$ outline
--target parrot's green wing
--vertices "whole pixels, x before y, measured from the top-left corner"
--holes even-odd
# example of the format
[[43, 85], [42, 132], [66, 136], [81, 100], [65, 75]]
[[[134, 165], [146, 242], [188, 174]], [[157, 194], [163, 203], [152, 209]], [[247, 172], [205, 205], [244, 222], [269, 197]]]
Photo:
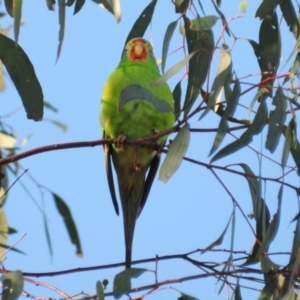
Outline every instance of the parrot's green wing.
[[[163, 131], [173, 126], [175, 121], [173, 97], [170, 89], [166, 83], [154, 87], [150, 85], [161, 76], [150, 44], [142, 38], [135, 38], [127, 43], [122, 59], [115, 71], [110, 75], [103, 89], [100, 120], [103, 128], [105, 137], [121, 140], [125, 138], [134, 139], [151, 135], [155, 132]], [[106, 162], [107, 178], [113, 204], [117, 215], [119, 211], [112, 171], [112, 162], [116, 172], [124, 222], [124, 228], [126, 251], [126, 267], [131, 267], [131, 258], [133, 238], [136, 221], [145, 204], [158, 168], [161, 155], [154, 149], [128, 145], [120, 143], [120, 145], [104, 145]], [[164, 136], [156, 140], [159, 145], [163, 145], [168, 137]]]

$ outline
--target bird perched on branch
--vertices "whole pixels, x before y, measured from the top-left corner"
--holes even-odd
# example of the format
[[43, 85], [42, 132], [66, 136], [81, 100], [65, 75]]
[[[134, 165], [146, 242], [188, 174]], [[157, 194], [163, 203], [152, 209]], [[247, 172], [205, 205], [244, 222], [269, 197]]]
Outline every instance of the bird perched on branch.
[[[155, 149], [128, 145], [124, 145], [124, 140], [144, 137], [171, 128], [175, 122], [173, 98], [170, 88], [166, 83], [156, 86], [152, 86], [153, 82], [161, 76], [154, 56], [152, 47], [149, 42], [141, 38], [134, 38], [127, 43], [121, 60], [118, 66], [108, 78], [104, 86], [101, 103], [102, 107], [100, 118], [104, 138], [117, 138], [117, 144], [104, 146], [108, 182], [112, 200], [116, 213], [119, 213], [118, 204], [113, 181], [111, 162], [112, 160], [117, 176], [120, 198], [123, 214], [126, 254], [125, 258], [126, 268], [130, 268], [131, 262], [133, 238], [136, 221], [144, 206], [159, 165], [160, 155]], [[166, 142], [167, 135], [157, 139], [157, 144], [162, 145]]]

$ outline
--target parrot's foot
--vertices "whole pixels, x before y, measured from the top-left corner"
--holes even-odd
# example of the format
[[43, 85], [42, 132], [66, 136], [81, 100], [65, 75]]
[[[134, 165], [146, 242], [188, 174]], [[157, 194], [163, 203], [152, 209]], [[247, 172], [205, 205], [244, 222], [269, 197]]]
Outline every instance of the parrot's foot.
[[152, 126], [151, 131], [154, 133], [152, 134], [156, 134], [160, 132], [157, 128], [153, 127]]
[[121, 148], [122, 146], [122, 145], [127, 138], [128, 137], [124, 134], [119, 135], [116, 139], [115, 144], [116, 148]]

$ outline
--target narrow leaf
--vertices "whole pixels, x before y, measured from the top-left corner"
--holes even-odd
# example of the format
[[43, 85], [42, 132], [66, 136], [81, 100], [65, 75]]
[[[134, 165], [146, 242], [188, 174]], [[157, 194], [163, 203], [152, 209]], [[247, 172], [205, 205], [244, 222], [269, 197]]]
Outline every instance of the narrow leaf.
[[152, 83], [151, 86], [158, 86], [164, 83], [175, 74], [181, 70], [191, 58], [195, 53], [196, 52], [194, 52], [190, 54], [182, 60], [169, 69], [166, 73], [161, 76]]
[[282, 12], [284, 18], [290, 30], [294, 35], [295, 38], [297, 39], [299, 35], [299, 21], [298, 21], [294, 6], [293, 5], [291, 0], [286, 0], [284, 1], [280, 1], [280, 8]]
[[182, 94], [181, 85], [181, 81], [179, 81], [175, 87], [172, 94], [173, 95], [174, 103], [175, 115], [176, 119], [178, 119], [180, 115], [181, 111], [181, 92]]
[[[0, 210], [0, 244], [3, 245], [7, 246], [7, 242], [8, 226], [7, 220], [5, 212], [1, 207]], [[0, 247], [0, 258], [1, 264], [3, 261], [3, 256], [7, 248], [5, 247]]]
[[270, 112], [269, 123], [268, 134], [267, 132], [266, 148], [272, 153], [275, 151], [279, 142], [280, 134], [281, 136], [286, 116], [285, 111], [287, 106], [286, 99], [286, 98], [283, 92], [282, 87], [279, 86], [279, 87], [272, 102], [276, 109]]
[[76, 0], [75, 6], [74, 9], [74, 15], [80, 11], [85, 3], [85, 0]]
[[175, 22], [170, 23], [167, 28], [164, 38], [162, 52], [162, 62], [161, 67], [163, 74], [164, 72], [165, 67], [168, 51], [170, 42], [173, 35], [175, 29], [177, 25], [177, 21], [173, 21]]
[[12, 17], [14, 17], [13, 12], [13, 4], [14, 0], [6, 0], [4, 1], [6, 10], [8, 14]]
[[202, 87], [206, 79], [211, 60], [212, 55], [215, 44], [214, 41], [214, 36], [212, 30], [191, 30], [191, 21], [184, 14], [184, 25], [187, 45], [189, 54], [196, 53], [191, 58], [188, 65], [188, 84], [187, 88], [183, 107], [184, 115], [187, 116], [200, 93]]
[[96, 289], [97, 299], [100, 300], [104, 300], [104, 291], [102, 283], [99, 281], [97, 281], [96, 285]]
[[46, 0], [47, 5], [48, 9], [53, 11], [54, 10], [54, 6], [56, 2], [55, 0]]
[[113, 286], [113, 294], [115, 299], [119, 299], [121, 296], [129, 293], [131, 289], [131, 279], [139, 277], [142, 274], [147, 271], [146, 269], [134, 268], [129, 268], [117, 274], [114, 279]]
[[58, 0], [59, 14], [59, 23], [60, 27], [59, 32], [59, 42], [57, 52], [56, 62], [57, 62], [60, 56], [61, 51], [64, 38], [65, 28], [65, 4], [64, 0]]
[[152, 19], [153, 14], [157, 1], [158, 0], [152, 0], [149, 5], [145, 8], [134, 24], [126, 39], [124, 47], [131, 39], [138, 37], [143, 37], [144, 34], [150, 23]]
[[165, 183], [171, 178], [178, 169], [188, 148], [190, 139], [190, 127], [188, 123], [186, 123], [179, 131], [173, 142], [171, 144], [165, 159], [160, 169], [159, 174], [159, 180], [163, 181]]
[[285, 140], [283, 148], [282, 156], [281, 161], [281, 165], [283, 169], [285, 168], [292, 145], [294, 141], [294, 136], [293, 132], [295, 125], [295, 121], [294, 117], [293, 117], [286, 128], [285, 133]]
[[260, 19], [264, 19], [268, 16], [270, 16], [273, 14], [274, 10], [276, 7], [281, 1], [282, 0], [263, 0], [256, 12], [255, 17], [259, 17]]
[[230, 217], [226, 226], [220, 236], [212, 243], [202, 251], [201, 250], [201, 254], [203, 254], [207, 251], [213, 249], [214, 247], [222, 244], [224, 237], [227, 231], [231, 221], [233, 217], [234, 211], [233, 211]]
[[76, 226], [69, 208], [66, 204], [57, 194], [53, 193], [52, 194], [54, 198], [55, 202], [55, 203], [59, 213], [62, 217], [66, 227], [68, 233], [72, 243], [76, 246], [76, 253], [78, 256], [82, 256], [82, 252], [81, 248], [80, 241]]
[[222, 47], [220, 54], [220, 61], [218, 69], [217, 74], [213, 83], [212, 87], [207, 104], [207, 108], [206, 109], [202, 114], [199, 119], [201, 119], [207, 114], [209, 110], [213, 109], [217, 100], [228, 77], [231, 73], [232, 69], [232, 64], [230, 52], [228, 46], [224, 44]]
[[120, 1], [118, 0], [111, 0], [112, 8], [114, 16], [118, 24], [120, 22], [121, 18], [121, 10]]
[[248, 145], [252, 140], [254, 135], [256, 135], [260, 133], [264, 127], [266, 123], [268, 111], [267, 112], [267, 107], [265, 101], [261, 101], [258, 111], [255, 117], [251, 126], [247, 128], [247, 130], [243, 133], [239, 139], [226, 146], [219, 151], [211, 160], [211, 162], [215, 161], [223, 157], [233, 153]]
[[0, 131], [0, 148], [11, 149], [15, 147], [16, 139], [15, 137], [9, 134]]
[[38, 80], [35, 73], [34, 68], [26, 54], [20, 46], [16, 47], [14, 42], [10, 39], [4, 35], [0, 34], [0, 58], [5, 66], [23, 102], [24, 107], [27, 113], [28, 119], [32, 119], [38, 121], [42, 119], [43, 115], [43, 94], [42, 89]]
[[16, 45], [17, 45], [18, 41], [20, 25], [21, 18], [22, 4], [22, 0], [13, 0], [13, 6], [14, 24], [14, 37]]

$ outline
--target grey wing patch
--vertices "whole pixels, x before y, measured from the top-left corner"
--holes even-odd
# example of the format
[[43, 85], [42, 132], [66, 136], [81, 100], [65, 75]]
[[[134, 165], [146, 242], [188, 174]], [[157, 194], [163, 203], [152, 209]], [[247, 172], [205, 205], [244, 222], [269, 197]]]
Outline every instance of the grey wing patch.
[[[114, 182], [113, 178], [112, 165], [111, 167], [112, 161], [111, 163], [112, 157], [111, 159], [112, 153], [112, 145], [105, 144], [104, 147], [105, 158], [106, 168], [107, 179], [110, 192], [113, 204], [114, 207], [117, 215], [119, 215], [119, 209], [116, 196]], [[103, 131], [103, 138], [107, 138], [109, 137], [105, 135], [105, 131]]]

